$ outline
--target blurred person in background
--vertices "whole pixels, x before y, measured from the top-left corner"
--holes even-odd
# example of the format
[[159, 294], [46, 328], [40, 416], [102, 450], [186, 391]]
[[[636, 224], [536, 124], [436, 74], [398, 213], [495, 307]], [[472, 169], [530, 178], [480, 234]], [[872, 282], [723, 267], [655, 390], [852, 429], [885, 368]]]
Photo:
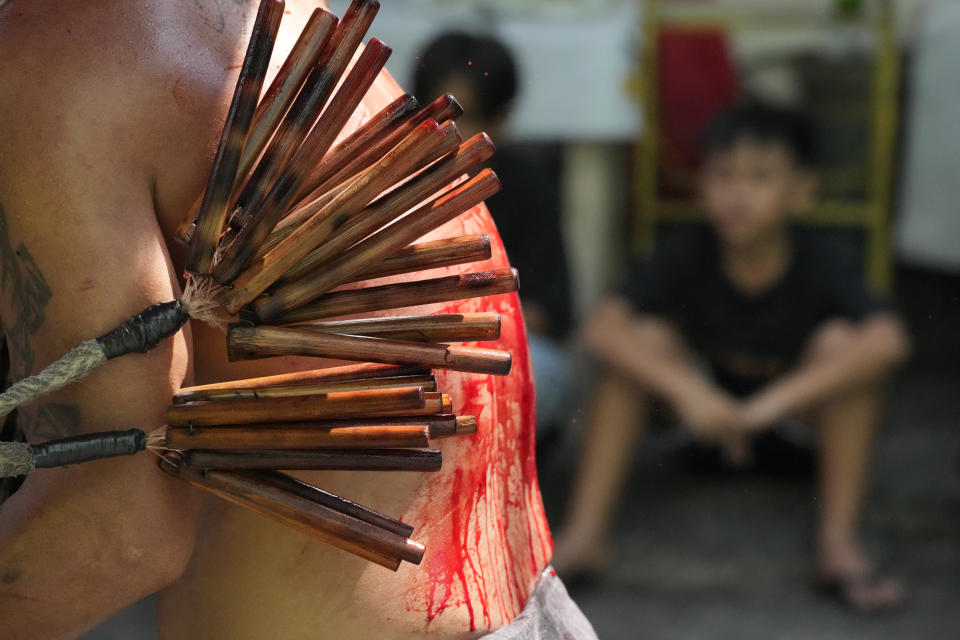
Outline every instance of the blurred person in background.
[[798, 418], [816, 427], [819, 475], [818, 522], [815, 539], [815, 564], [820, 583], [845, 604], [860, 612], [889, 609], [901, 603], [905, 592], [899, 581], [879, 575], [860, 544], [859, 525], [871, 448], [879, 420], [883, 380], [906, 356], [910, 346], [900, 320], [887, 304], [864, 289], [859, 268], [842, 260], [822, 238], [793, 225], [793, 217], [813, 204], [817, 186], [811, 127], [802, 114], [753, 102], [741, 104], [721, 114], [705, 131], [699, 185], [707, 227], [686, 228], [662, 239], [644, 266], [630, 275], [620, 294], [600, 304], [582, 334], [588, 349], [606, 369], [596, 392], [565, 528], [557, 538], [554, 563], [561, 575], [598, 573], [610, 561], [609, 530], [637, 437], [644, 429], [650, 399], [665, 402], [698, 440], [718, 445], [732, 464], [748, 461], [761, 434], [771, 434], [785, 419]]
[[546, 429], [558, 426], [571, 382], [571, 367], [568, 353], [562, 344], [570, 329], [571, 311], [567, 258], [561, 231], [557, 193], [548, 169], [540, 156], [508, 144], [507, 127], [520, 82], [516, 64], [509, 50], [498, 40], [489, 36], [476, 36], [461, 32], [446, 32], [433, 39], [419, 56], [414, 79], [414, 93], [422, 101], [445, 92], [451, 92], [464, 107], [464, 114], [456, 121], [464, 140], [481, 131], [487, 132], [497, 145], [497, 152], [488, 163], [502, 181], [502, 191], [487, 202], [513, 266], [519, 270], [521, 281], [521, 301], [527, 328], [535, 379], [538, 436]]

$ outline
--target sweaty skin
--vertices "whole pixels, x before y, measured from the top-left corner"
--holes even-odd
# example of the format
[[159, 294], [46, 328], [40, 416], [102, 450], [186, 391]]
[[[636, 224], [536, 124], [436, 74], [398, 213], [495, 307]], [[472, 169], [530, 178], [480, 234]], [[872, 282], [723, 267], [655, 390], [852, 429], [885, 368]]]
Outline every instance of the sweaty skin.
[[[444, 469], [435, 474], [323, 472], [300, 474], [307, 481], [410, 523], [427, 550], [422, 566], [403, 565], [396, 574], [327, 546], [293, 530], [168, 480], [145, 455], [135, 461], [103, 462], [31, 477], [0, 513], [0, 621], [10, 612], [35, 620], [36, 636], [0, 624], [0, 637], [71, 637], [148, 592], [159, 590], [159, 625], [162, 638], [407, 638], [426, 634], [467, 639], [504, 625], [518, 614], [550, 557], [551, 543], [537, 484], [534, 454], [534, 399], [524, 325], [516, 295], [404, 309], [398, 313], [495, 310], [503, 315], [501, 340], [494, 346], [514, 352], [513, 372], [508, 378], [438, 372], [439, 388], [453, 396], [456, 412], [478, 416], [476, 436], [442, 441]], [[0, 213], [5, 213], [1, 249], [4, 282], [0, 316], [14, 352], [15, 374], [34, 371], [75, 341], [149, 303], [178, 296], [184, 251], [172, 238], [175, 229], [205, 183], [256, 8], [252, 0], [109, 1], [72, 3], [69, 7], [45, 0], [0, 6], [0, 53], [9, 65], [22, 65], [11, 82], [0, 82], [0, 106], [10, 86], [22, 88], [0, 116], [11, 116], [0, 134]], [[106, 365], [83, 390], [68, 390], [26, 414], [32, 441], [60, 433], [159, 425], [171, 392], [183, 381], [201, 383], [330, 365], [329, 361], [288, 358], [229, 364], [223, 334], [194, 324], [189, 345], [181, 337], [153, 353]], [[432, 270], [430, 276], [507, 266], [507, 259], [486, 208], [479, 206], [429, 236], [490, 233], [494, 247], [492, 260], [458, 268]], [[315, 4], [289, 0], [271, 67], [275, 72]], [[384, 73], [346, 128], [351, 131], [401, 92]], [[56, 168], [39, 167], [42, 180], [24, 172], [38, 148], [70, 168], [79, 187], [60, 195]], [[85, 505], [82, 541], [76, 518], [57, 515], [68, 507], [59, 495], [73, 495], [72, 505]], [[43, 71], [44, 46], [54, 50], [43, 88], [29, 83]], [[22, 113], [49, 99], [70, 109], [43, 108], [31, 121]], [[98, 400], [134, 384], [124, 403]], [[102, 498], [83, 491], [98, 478], [105, 478]], [[86, 252], [84, 238], [70, 242], [86, 228], [95, 229]], [[107, 306], [91, 320], [77, 312]], [[8, 127], [18, 136], [3, 143]], [[57, 140], [61, 124], [71, 134]], [[126, 554], [111, 555], [120, 543]], [[68, 565], [67, 581], [57, 574]]]

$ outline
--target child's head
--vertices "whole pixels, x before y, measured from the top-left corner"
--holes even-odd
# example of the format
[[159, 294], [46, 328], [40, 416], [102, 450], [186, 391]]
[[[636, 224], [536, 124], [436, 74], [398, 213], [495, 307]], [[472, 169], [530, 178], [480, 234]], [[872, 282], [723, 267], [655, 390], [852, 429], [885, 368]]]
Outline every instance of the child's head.
[[724, 243], [733, 246], [754, 243], [781, 231], [788, 224], [790, 216], [812, 206], [816, 190], [812, 128], [804, 116], [794, 111], [755, 103], [749, 103], [734, 107], [718, 116], [707, 128], [703, 137], [700, 179], [701, 198], [706, 216]]
[[517, 69], [512, 56], [505, 46], [493, 37], [472, 35], [461, 32], [448, 32], [435, 38], [419, 55], [414, 81], [415, 96], [424, 104], [445, 92], [453, 93], [465, 110], [457, 124], [465, 139], [480, 131], [487, 131], [496, 141], [505, 123], [517, 91]]

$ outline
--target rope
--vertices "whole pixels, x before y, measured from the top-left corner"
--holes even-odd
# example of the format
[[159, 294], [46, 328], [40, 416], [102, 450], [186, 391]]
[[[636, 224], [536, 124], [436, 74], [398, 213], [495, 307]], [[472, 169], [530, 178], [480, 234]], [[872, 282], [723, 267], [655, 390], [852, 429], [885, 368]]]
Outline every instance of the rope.
[[87, 340], [71, 350], [58, 360], [47, 367], [37, 375], [25, 378], [15, 383], [0, 395], [0, 417], [5, 416], [17, 407], [27, 403], [42, 395], [52, 392], [85, 377], [94, 369], [106, 362], [106, 357], [99, 342], [95, 340]]
[[94, 369], [109, 359], [132, 352], [145, 352], [176, 332], [191, 317], [225, 330], [226, 320], [219, 311], [219, 305], [214, 298], [220, 286], [210, 278], [189, 278], [181, 300], [156, 304], [133, 316], [110, 332], [96, 339], [83, 342], [35, 376], [28, 377], [15, 383], [0, 395], [0, 417], [5, 416], [17, 407], [28, 403], [40, 396], [57, 390], [69, 384], [83, 379]]
[[27, 474], [34, 470], [35, 466], [34, 458], [29, 445], [24, 442], [4, 442], [0, 444], [0, 478], [18, 476]]
[[197, 277], [186, 274], [186, 285], [180, 298], [181, 303], [190, 315], [191, 319], [198, 320], [225, 332], [228, 321], [223, 317], [219, 303], [217, 303], [215, 298], [221, 287], [216, 281], [209, 277]]

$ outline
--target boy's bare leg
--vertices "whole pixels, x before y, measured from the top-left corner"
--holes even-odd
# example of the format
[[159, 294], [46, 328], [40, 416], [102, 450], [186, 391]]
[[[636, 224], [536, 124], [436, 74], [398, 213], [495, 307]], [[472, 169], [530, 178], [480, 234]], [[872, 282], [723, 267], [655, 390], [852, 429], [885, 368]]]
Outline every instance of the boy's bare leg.
[[621, 494], [636, 442], [646, 423], [646, 403], [637, 385], [620, 375], [610, 374], [603, 379], [596, 392], [590, 412], [588, 425], [563, 532], [557, 538], [554, 551], [553, 564], [561, 573], [603, 568], [609, 558], [607, 538], [614, 512]]
[[897, 581], [890, 579], [872, 579], [873, 568], [861, 547], [859, 537], [860, 518], [868, 481], [870, 454], [880, 415], [880, 393], [876, 385], [868, 388], [850, 392], [825, 404], [818, 413], [820, 508], [817, 536], [818, 569], [824, 579], [837, 581], [850, 605], [863, 610], [885, 608], [898, 603], [903, 597], [903, 588]]
[[637, 439], [642, 432], [646, 417], [646, 395], [659, 397], [673, 407], [683, 422], [700, 438], [717, 441], [731, 434], [738, 408], [734, 399], [705, 379], [691, 362], [689, 350], [676, 330], [661, 319], [636, 314], [624, 302], [614, 299], [602, 303], [584, 331], [585, 343], [594, 356], [616, 373], [608, 375], [599, 386], [589, 418], [583, 452], [574, 482], [565, 528], [557, 537], [553, 564], [559, 569], [570, 571], [599, 568], [605, 563], [606, 539]]
[[[806, 406], [799, 402], [793, 406], [803, 415], [811, 414], [819, 433], [819, 510], [816, 539], [818, 572], [825, 581], [836, 584], [843, 598], [854, 608], [865, 611], [886, 608], [899, 602], [903, 596], [903, 589], [897, 581], [877, 579], [860, 543], [859, 528], [862, 509], [868, 485], [870, 456], [880, 416], [881, 402], [881, 377], [861, 377], [861, 382], [838, 384], [840, 392], [807, 393]], [[779, 391], [798, 381], [820, 375], [858, 348], [857, 342], [863, 340], [863, 330], [844, 321], [832, 321], [825, 324], [810, 338], [802, 365], [786, 377], [793, 380], [774, 384], [765, 394], [774, 398]], [[873, 351], [882, 352], [883, 345], [879, 344]]]

